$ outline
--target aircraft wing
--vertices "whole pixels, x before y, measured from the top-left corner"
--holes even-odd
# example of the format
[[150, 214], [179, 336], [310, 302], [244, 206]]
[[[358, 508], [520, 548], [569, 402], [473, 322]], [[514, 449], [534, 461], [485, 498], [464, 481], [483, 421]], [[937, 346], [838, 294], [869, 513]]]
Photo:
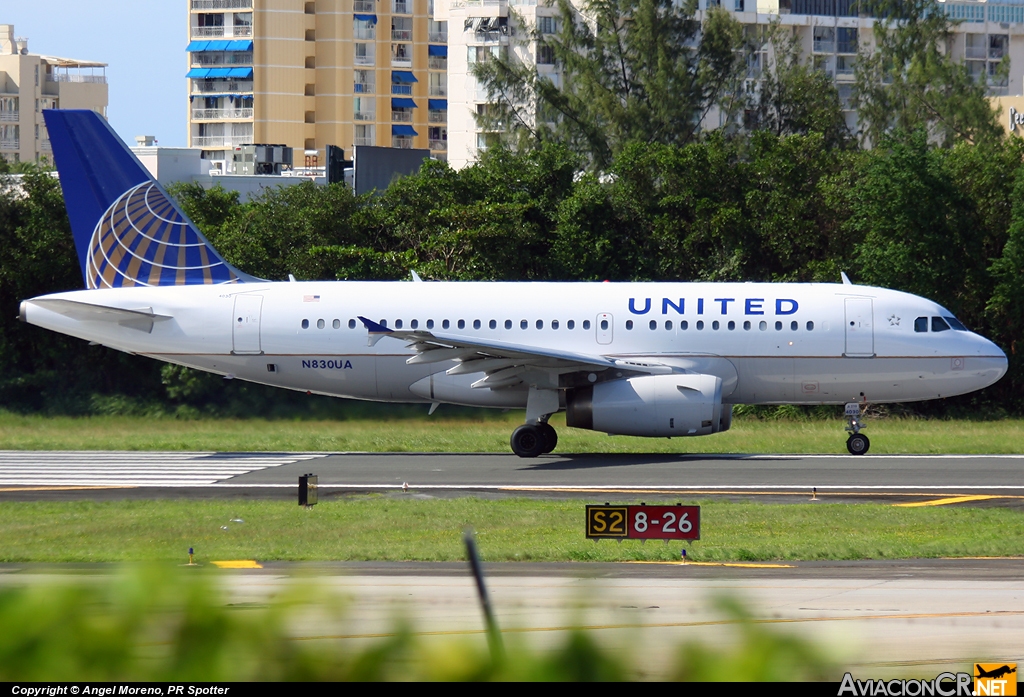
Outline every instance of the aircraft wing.
[[675, 371], [672, 367], [652, 361], [617, 359], [613, 357], [492, 340], [477, 337], [418, 330], [392, 330], [360, 315], [360, 320], [369, 332], [368, 345], [375, 345], [381, 338], [390, 337], [409, 342], [408, 347], [418, 352], [406, 361], [411, 364], [455, 361], [459, 364], [448, 370], [446, 374], [455, 375], [483, 372], [487, 375], [473, 384], [473, 387], [497, 389], [514, 385], [522, 381], [522, 374], [531, 370], [542, 370], [560, 374], [581, 371], [599, 371], [614, 368], [652, 374], [667, 374]]
[[173, 319], [169, 316], [157, 314], [150, 308], [126, 309], [57, 298], [37, 298], [26, 301], [62, 315], [81, 321], [99, 321], [112, 322], [127, 327], [147, 332], [151, 332], [155, 322]]

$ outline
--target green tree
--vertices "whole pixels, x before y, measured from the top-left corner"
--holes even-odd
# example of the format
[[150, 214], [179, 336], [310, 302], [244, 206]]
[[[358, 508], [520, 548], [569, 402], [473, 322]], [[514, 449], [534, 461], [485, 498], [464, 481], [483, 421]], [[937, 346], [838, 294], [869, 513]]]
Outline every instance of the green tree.
[[1012, 220], [1005, 245], [1000, 256], [993, 261], [990, 269], [995, 285], [987, 308], [994, 339], [1004, 347], [1009, 359], [1009, 374], [993, 388], [1002, 393], [1004, 406], [1019, 413], [1024, 407], [1024, 167], [1017, 169], [1012, 198]]
[[955, 24], [932, 0], [875, 0], [869, 5], [879, 18], [873, 28], [875, 47], [862, 45], [855, 68], [856, 84], [855, 91], [863, 137], [870, 144], [881, 143], [884, 135], [895, 130], [908, 132], [924, 128], [931, 140], [949, 148], [957, 139], [975, 142], [1002, 138], [1003, 132], [996, 120], [996, 114], [987, 98], [986, 76], [975, 81], [964, 62], [952, 58], [952, 30]]
[[[589, 0], [580, 11], [568, 0], [559, 0], [560, 31], [549, 35], [519, 27], [517, 31], [537, 42], [536, 62], [522, 62], [512, 53], [478, 61], [473, 67], [473, 72], [486, 86], [493, 105], [480, 119], [483, 127], [506, 134], [505, 143], [520, 147], [554, 139], [586, 157], [592, 166], [601, 170], [631, 141], [684, 145], [697, 139], [704, 117], [716, 106], [732, 114], [741, 106], [737, 100], [738, 80], [745, 69], [742, 29], [729, 13], [715, 6], [707, 10], [703, 28], [695, 18], [696, 0], [678, 4], [668, 0]], [[535, 64], [547, 62], [561, 66], [561, 84], [557, 84]]]

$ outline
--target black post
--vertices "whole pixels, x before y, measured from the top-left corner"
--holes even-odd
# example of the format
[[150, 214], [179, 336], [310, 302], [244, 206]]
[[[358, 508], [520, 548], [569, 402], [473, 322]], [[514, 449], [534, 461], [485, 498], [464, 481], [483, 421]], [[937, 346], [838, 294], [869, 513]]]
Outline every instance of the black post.
[[493, 613], [486, 587], [472, 529], [467, 528], [464, 533], [464, 539], [468, 558], [472, 572], [474, 576], [485, 620], [489, 647], [492, 655], [492, 659], [496, 662], [502, 659], [504, 655], [502, 638]]

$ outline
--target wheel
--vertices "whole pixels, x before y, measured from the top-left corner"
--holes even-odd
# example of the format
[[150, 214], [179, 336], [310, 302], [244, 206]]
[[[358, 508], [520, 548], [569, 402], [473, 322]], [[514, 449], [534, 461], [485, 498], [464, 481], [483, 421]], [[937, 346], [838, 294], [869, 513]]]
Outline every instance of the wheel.
[[847, 441], [847, 447], [849, 452], [854, 455], [862, 455], [868, 452], [870, 445], [868, 437], [863, 434], [857, 433], [850, 436]]
[[510, 444], [513, 451], [516, 455], [525, 458], [533, 458], [545, 452], [546, 440], [543, 432], [539, 426], [535, 424], [524, 424], [515, 429], [512, 434], [510, 440]]
[[544, 423], [538, 425], [541, 431], [545, 441], [545, 446], [541, 453], [550, 453], [555, 449], [558, 439], [557, 433], [553, 427], [550, 424]]

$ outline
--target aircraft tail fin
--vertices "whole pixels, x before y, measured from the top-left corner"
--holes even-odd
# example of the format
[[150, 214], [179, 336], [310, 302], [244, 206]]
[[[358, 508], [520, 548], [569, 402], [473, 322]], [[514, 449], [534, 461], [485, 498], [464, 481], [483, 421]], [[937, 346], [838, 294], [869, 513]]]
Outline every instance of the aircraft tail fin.
[[101, 116], [90, 110], [43, 110], [86, 287], [90, 289], [99, 288], [235, 283], [256, 280], [228, 264], [206, 239]]

